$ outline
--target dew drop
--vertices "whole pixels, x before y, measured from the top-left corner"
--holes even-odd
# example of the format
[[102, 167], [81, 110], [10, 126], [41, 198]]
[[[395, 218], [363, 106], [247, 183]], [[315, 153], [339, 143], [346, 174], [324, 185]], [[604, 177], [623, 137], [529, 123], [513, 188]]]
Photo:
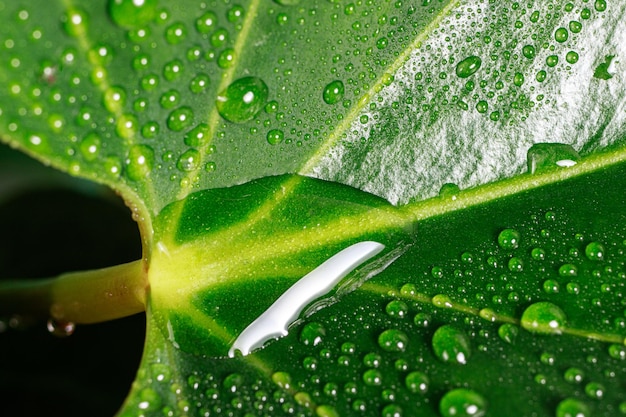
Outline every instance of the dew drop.
[[536, 52], [535, 47], [531, 45], [525, 45], [522, 49], [522, 53], [524, 56], [525, 57], [529, 59], [534, 59]]
[[155, 137], [159, 134], [160, 128], [158, 123], [154, 121], [148, 121], [142, 126], [141, 131], [143, 137], [147, 139], [151, 139]]
[[605, 249], [601, 243], [597, 242], [592, 242], [587, 245], [585, 249], [585, 253], [588, 259], [594, 261], [601, 261], [604, 259]]
[[577, 368], [569, 368], [565, 371], [564, 375], [564, 379], [569, 383], [573, 383], [578, 384], [582, 382], [584, 378], [584, 372], [581, 370]]
[[521, 322], [522, 327], [532, 333], [547, 334], [560, 334], [566, 323], [566, 315], [559, 307], [552, 303], [548, 302], [537, 302], [526, 308], [522, 315]]
[[284, 372], [276, 372], [272, 374], [272, 381], [278, 385], [280, 387], [287, 390], [291, 388], [292, 383], [291, 381], [291, 377], [288, 373]]
[[209, 85], [210, 80], [208, 76], [204, 74], [198, 74], [190, 81], [189, 88], [192, 93], [197, 94], [204, 92]]
[[456, 67], [456, 73], [458, 77], [463, 78], [467, 78], [476, 73], [481, 66], [482, 62], [481, 58], [477, 56], [469, 56], [458, 63]]
[[204, 123], [200, 123], [186, 134], [184, 138], [184, 143], [191, 147], [198, 148], [206, 144], [209, 139], [209, 128], [208, 124]]
[[183, 130], [191, 126], [193, 122], [194, 115], [192, 109], [189, 107], [183, 106], [171, 112], [167, 120], [167, 125], [170, 130], [178, 132]]
[[306, 324], [302, 329], [300, 333], [299, 338], [300, 342], [308, 346], [315, 346], [321, 343], [326, 335], [326, 330], [323, 325], [317, 322], [312, 322]]
[[405, 385], [411, 393], [418, 393], [423, 394], [427, 392], [429, 387], [430, 382], [428, 377], [424, 374], [417, 371], [413, 371], [408, 374], [405, 379]]
[[149, 174], [153, 167], [155, 157], [153, 149], [147, 145], [135, 145], [130, 148], [126, 162], [126, 174], [128, 178], [134, 181], [139, 181], [145, 178]]
[[578, 400], [571, 398], [567, 398], [560, 402], [557, 406], [556, 413], [556, 417], [588, 417], [591, 415], [589, 410], [587, 406], [582, 402]]
[[596, 399], [602, 399], [605, 395], [606, 391], [605, 387], [601, 384], [596, 382], [591, 382], [585, 385], [585, 392], [589, 398]]
[[378, 339], [378, 343], [381, 348], [386, 351], [391, 352], [405, 352], [409, 339], [407, 335], [403, 331], [396, 329], [389, 329], [384, 331], [379, 335]]
[[367, 354], [366, 354], [363, 359], [363, 364], [367, 367], [372, 368], [376, 368], [380, 365], [381, 361], [381, 357], [377, 353], [371, 352]]
[[326, 85], [323, 91], [323, 100], [328, 104], [334, 104], [342, 100], [344, 96], [345, 90], [343, 82], [340, 80], [335, 80]]
[[376, 369], [367, 369], [363, 374], [363, 381], [366, 385], [371, 386], [380, 386], [382, 383], [382, 374]]
[[57, 337], [66, 337], [70, 336], [74, 333], [75, 329], [75, 323], [68, 321], [57, 320], [50, 318], [47, 322], [47, 328], [48, 332]]
[[222, 384], [225, 389], [230, 392], [234, 393], [241, 390], [243, 388], [244, 380], [243, 376], [237, 373], [233, 373], [224, 378], [224, 380]]
[[485, 415], [487, 408], [486, 400], [479, 394], [472, 390], [460, 388], [462, 389], [455, 389], [446, 393], [442, 398], [439, 404], [439, 409], [442, 417], [480, 417]]
[[179, 158], [176, 165], [179, 170], [184, 172], [188, 172], [196, 170], [201, 159], [200, 152], [195, 149], [189, 149], [183, 153]]
[[508, 269], [512, 272], [522, 272], [524, 268], [524, 263], [522, 259], [517, 257], [513, 257], [509, 259], [508, 264]]
[[568, 278], [575, 277], [578, 275], [578, 269], [576, 265], [568, 263], [561, 265], [558, 270], [559, 275], [564, 278]]
[[132, 140], [136, 135], [138, 131], [138, 123], [137, 119], [134, 115], [130, 114], [122, 114], [118, 119], [116, 123], [116, 131], [119, 136], [124, 139], [128, 140]]
[[514, 229], [503, 229], [498, 236], [498, 243], [501, 248], [507, 250], [512, 250], [518, 248], [520, 239], [520, 235], [518, 231]]
[[237, 80], [232, 83], [224, 90], [218, 94], [216, 105], [219, 113], [224, 119], [234, 123], [242, 123], [253, 119], [260, 110], [265, 106], [269, 93], [267, 85], [260, 78], [254, 77], [245, 77]]
[[574, 165], [580, 160], [580, 156], [571, 145], [556, 143], [540, 143], [532, 146], [527, 153], [527, 161], [528, 171], [532, 174], [538, 173], [559, 167], [569, 167]]
[[152, 21], [156, 16], [157, 12], [158, 0], [109, 0], [109, 13], [114, 23], [121, 27], [129, 29], [143, 26]]
[[555, 32], [554, 36], [556, 41], [560, 43], [567, 41], [569, 34], [567, 29], [563, 27], [559, 27]]
[[277, 129], [273, 129], [269, 131], [268, 131], [266, 139], [267, 138], [267, 143], [274, 145], [278, 144], [282, 142], [284, 138], [284, 134], [282, 130]]
[[178, 44], [184, 40], [187, 36], [187, 30], [185, 26], [182, 22], [176, 22], [166, 28], [165, 33], [165, 38], [168, 43], [172, 45]]
[[498, 334], [501, 339], [505, 342], [510, 344], [514, 344], [517, 337], [519, 333], [519, 328], [511, 323], [506, 323], [501, 325], [498, 329]]
[[213, 30], [215, 25], [217, 21], [217, 16], [212, 12], [208, 11], [201, 16], [197, 19], [196, 18], [195, 26], [198, 32], [202, 34], [208, 34]]
[[184, 67], [182, 61], [176, 59], [166, 63], [163, 68], [163, 75], [166, 80], [171, 81], [175, 80], [180, 77], [183, 71]]
[[566, 61], [570, 64], [574, 64], [579, 61], [579, 56], [577, 52], [573, 51], [569, 51], [566, 55]]
[[117, 113], [121, 112], [124, 106], [126, 98], [126, 94], [125, 90], [121, 87], [114, 86], [106, 89], [104, 93], [104, 104], [107, 110], [112, 113]]
[[466, 364], [470, 356], [471, 352], [470, 344], [468, 336], [465, 333], [450, 325], [443, 325], [436, 330], [432, 339], [432, 346], [435, 354], [442, 362], [451, 363]]
[[79, 149], [83, 157], [88, 161], [92, 161], [96, 159], [100, 150], [101, 143], [101, 139], [97, 133], [93, 132], [85, 136], [79, 145]]
[[397, 300], [393, 300], [387, 304], [385, 309], [387, 314], [391, 317], [396, 318], [405, 318], [408, 313], [408, 308], [407, 304], [402, 301]]
[[86, 36], [88, 22], [88, 18], [86, 13], [82, 10], [71, 6], [64, 17], [64, 29], [69, 36], [75, 37], [79, 37]]

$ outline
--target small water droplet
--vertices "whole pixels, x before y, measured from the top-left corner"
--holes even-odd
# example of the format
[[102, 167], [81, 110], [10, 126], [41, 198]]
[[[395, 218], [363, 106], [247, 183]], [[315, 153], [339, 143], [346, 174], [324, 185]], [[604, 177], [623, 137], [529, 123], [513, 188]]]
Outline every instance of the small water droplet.
[[244, 380], [243, 376], [237, 373], [234, 373], [227, 376], [224, 380], [222, 386], [228, 391], [234, 393], [241, 390], [244, 385]]
[[149, 146], [145, 145], [134, 145], [130, 148], [126, 162], [126, 174], [128, 178], [134, 181], [139, 181], [145, 178], [149, 174], [153, 167], [155, 158], [153, 149]]
[[125, 104], [126, 94], [125, 90], [121, 87], [112, 86], [106, 89], [104, 93], [104, 104], [107, 110], [112, 113], [117, 113], [121, 112]]
[[557, 406], [556, 413], [556, 417], [588, 417], [591, 415], [589, 410], [587, 406], [582, 402], [578, 400], [572, 398], [568, 398], [561, 401]]
[[518, 231], [514, 229], [503, 229], [498, 236], [498, 243], [500, 247], [506, 250], [512, 250], [518, 248], [520, 239], [520, 235]]
[[548, 302], [537, 302], [526, 308], [522, 315], [521, 322], [522, 327], [530, 332], [542, 334], [560, 334], [566, 323], [566, 315], [559, 307], [552, 303]]
[[408, 313], [408, 308], [407, 304], [402, 301], [397, 300], [393, 300], [387, 304], [385, 309], [387, 314], [391, 317], [396, 318], [405, 318]]
[[167, 120], [167, 125], [170, 130], [178, 132], [183, 130], [191, 126], [193, 122], [194, 114], [190, 107], [183, 106], [171, 112]]
[[322, 324], [316, 322], [312, 322], [306, 324], [302, 329], [300, 333], [299, 338], [300, 342], [308, 346], [315, 346], [321, 343], [326, 335], [326, 330]]
[[405, 379], [405, 384], [408, 390], [412, 393], [418, 393], [423, 394], [427, 392], [429, 387], [430, 382], [428, 377], [424, 374], [417, 371], [413, 371], [408, 374]]
[[260, 78], [254, 77], [245, 77], [237, 80], [230, 84], [226, 89], [219, 93], [216, 104], [219, 114], [225, 119], [234, 123], [242, 123], [253, 119], [260, 110], [265, 106], [269, 92], [267, 85]]
[[567, 41], [569, 34], [567, 29], [563, 27], [559, 27], [555, 32], [554, 36], [556, 41], [560, 43]]
[[382, 374], [376, 369], [367, 369], [363, 374], [363, 381], [366, 385], [371, 386], [380, 386], [382, 383]]
[[479, 394], [472, 390], [460, 388], [450, 391], [443, 396], [439, 405], [439, 409], [442, 417], [481, 417], [485, 415], [487, 408], [487, 401]]
[[88, 23], [88, 18], [86, 12], [80, 9], [75, 7], [70, 7], [63, 19], [63, 23], [64, 29], [68, 35], [75, 37], [79, 37], [86, 36], [87, 29]]
[[585, 253], [588, 259], [594, 261], [601, 261], [604, 259], [605, 249], [601, 243], [597, 242], [590, 242], [585, 249]]
[[157, 12], [158, 0], [109, 0], [109, 11], [111, 18], [118, 26], [129, 29], [143, 26], [152, 21], [156, 16]]
[[195, 94], [199, 94], [205, 91], [208, 86], [209, 86], [210, 80], [208, 76], [204, 74], [198, 74], [190, 81], [189, 88], [191, 92]]
[[165, 31], [165, 39], [169, 44], [174, 45], [178, 44], [184, 40], [187, 36], [187, 30], [185, 26], [182, 22], [176, 22], [167, 27]]
[[79, 146], [79, 149], [83, 157], [88, 161], [92, 161], [96, 159], [100, 150], [101, 143], [101, 139], [97, 133], [91, 132], [83, 138]]
[[578, 274], [578, 267], [573, 264], [567, 263], [560, 266], [558, 271], [560, 276], [566, 278], [576, 277]]
[[530, 45], [525, 45], [522, 49], [522, 53], [525, 57], [529, 59], [533, 59], [535, 57], [536, 51], [534, 46]]
[[203, 15], [196, 19], [195, 26], [198, 32], [202, 34], [207, 34], [211, 32], [215, 26], [217, 22], [217, 18], [216, 14], [210, 11], [206, 11]]
[[138, 131], [138, 123], [137, 119], [134, 115], [130, 114], [122, 114], [118, 119], [116, 123], [116, 131], [119, 136], [124, 139], [128, 140], [132, 140], [136, 135]]
[[456, 73], [458, 77], [463, 78], [467, 78], [477, 72], [481, 65], [482, 61], [480, 57], [476, 56], [469, 56], [458, 63], [456, 67]]
[[292, 383], [291, 381], [291, 377], [288, 373], [284, 372], [276, 372], [272, 374], [272, 381], [278, 385], [280, 387], [287, 390], [291, 388]]
[[397, 329], [389, 329], [384, 331], [379, 335], [378, 339], [378, 343], [381, 348], [386, 351], [391, 352], [404, 352], [408, 344], [409, 340], [408, 336], [402, 331]]
[[184, 172], [188, 172], [196, 170], [201, 159], [200, 152], [195, 149], [189, 149], [183, 153], [179, 158], [176, 165], [179, 170]]
[[175, 59], [168, 62], [164, 65], [163, 70], [163, 75], [165, 79], [169, 81], [173, 81], [180, 77], [184, 69], [184, 66], [181, 60]]
[[344, 96], [345, 90], [344, 83], [340, 80], [335, 80], [326, 85], [323, 91], [323, 100], [328, 104], [334, 104], [342, 100]]
[[273, 129], [267, 132], [267, 139], [268, 143], [274, 145], [278, 144], [282, 142], [284, 138], [284, 134], [282, 130], [277, 129]]
[[585, 393], [586, 393], [588, 397], [595, 399], [602, 399], [605, 395], [606, 391], [605, 387], [601, 384], [596, 382], [591, 382], [585, 385]]
[[74, 333], [75, 329], [75, 323], [68, 321], [56, 320], [51, 318], [47, 322], [47, 328], [48, 332], [57, 337], [66, 337], [70, 336]]
[[498, 329], [498, 334], [501, 339], [507, 343], [514, 344], [517, 337], [519, 333], [519, 328], [511, 323], [506, 323], [501, 325]]
[[432, 339], [432, 346], [436, 356], [443, 362], [448, 363], [466, 364], [470, 356], [471, 352], [470, 342], [468, 337], [465, 333], [450, 325], [443, 325], [436, 330]]

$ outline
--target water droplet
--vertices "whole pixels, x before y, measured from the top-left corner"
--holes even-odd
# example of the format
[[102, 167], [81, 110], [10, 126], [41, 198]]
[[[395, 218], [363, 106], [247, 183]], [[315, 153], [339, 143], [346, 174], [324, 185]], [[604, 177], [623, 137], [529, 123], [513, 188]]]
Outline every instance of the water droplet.
[[179, 158], [176, 165], [180, 171], [189, 172], [194, 170], [198, 168], [198, 165], [201, 159], [200, 152], [195, 149], [189, 149], [183, 153]]
[[560, 286], [560, 284], [555, 280], [549, 279], [544, 281], [543, 286], [544, 292], [548, 293], [549, 294], [555, 294], [559, 292]]
[[68, 35], [75, 37], [79, 37], [86, 36], [88, 22], [88, 18], [86, 13], [82, 10], [71, 6], [64, 17], [63, 22], [64, 29]]
[[274, 0], [275, 2], [275, 3], [286, 6], [291, 6], [299, 4], [301, 0]]
[[372, 368], [376, 368], [380, 365], [381, 361], [381, 357], [377, 353], [371, 352], [367, 354], [366, 354], [363, 359], [363, 364], [368, 367]]
[[150, 370], [153, 379], [157, 382], [164, 383], [168, 383], [171, 381], [172, 375], [170, 368], [166, 365], [161, 363], [154, 363], [150, 365]]
[[187, 36], [187, 30], [185, 26], [182, 22], [176, 22], [166, 28], [165, 33], [165, 38], [168, 43], [172, 45], [175, 45], [183, 41]]
[[376, 369], [369, 369], [363, 373], [363, 380], [366, 385], [371, 386], [380, 386], [382, 383], [382, 374]]
[[124, 139], [128, 140], [132, 140], [136, 136], [138, 129], [138, 123], [137, 119], [134, 115], [130, 114], [122, 114], [118, 119], [116, 123], [116, 131], [119, 136]]
[[192, 93], [197, 94], [204, 92], [209, 85], [210, 80], [208, 76], [204, 74], [199, 74], [190, 81], [189, 88]]
[[156, 16], [157, 12], [158, 0], [109, 0], [109, 11], [111, 18], [118, 26], [129, 29], [143, 26], [152, 21]]
[[168, 90], [161, 95], [159, 102], [162, 108], [166, 109], [170, 109], [174, 107], [179, 103], [180, 99], [180, 93], [175, 90]]
[[541, 261], [545, 259], [546, 253], [542, 248], [533, 248], [531, 251], [531, 257], [535, 260]]
[[606, 392], [606, 391], [605, 387], [601, 384], [596, 382], [591, 382], [585, 385], [585, 393], [586, 393], [588, 397], [595, 399], [600, 399], [604, 397]]
[[445, 394], [440, 401], [439, 408], [442, 417], [480, 417], [485, 415], [487, 408], [487, 404], [485, 399], [475, 391], [467, 389], [455, 389]]
[[245, 77], [237, 80], [230, 84], [226, 89], [219, 93], [216, 104], [219, 114], [225, 119], [234, 123], [242, 123], [253, 119], [260, 110], [265, 106], [269, 93], [267, 85], [260, 78], [254, 77]]
[[428, 377], [424, 374], [417, 371], [413, 371], [408, 374], [405, 379], [405, 384], [408, 390], [412, 393], [418, 393], [423, 394], [427, 392], [429, 387], [430, 382]]
[[57, 320], [51, 318], [47, 322], [47, 328], [48, 332], [57, 337], [66, 337], [70, 336], [74, 333], [75, 329], [75, 323], [67, 321]]
[[508, 250], [518, 249], [520, 239], [520, 235], [518, 231], [514, 229], [503, 229], [498, 236], [498, 243], [501, 248]]
[[575, 64], [579, 60], [579, 56], [577, 52], [573, 51], [569, 51], [566, 55], [566, 61], [571, 64]]
[[585, 253], [588, 259], [594, 261], [601, 261], [604, 259], [605, 249], [601, 243], [597, 242], [592, 242], [587, 245], [585, 249]]
[[480, 113], [486, 113], [488, 110], [488, 105], [487, 101], [483, 100], [480, 101], [476, 103], [476, 110]]
[[432, 339], [432, 346], [436, 356], [443, 362], [450, 363], [466, 364], [470, 356], [471, 352], [469, 339], [465, 333], [450, 325], [445, 325], [438, 328], [435, 332]]
[[324, 88], [323, 93], [323, 100], [328, 104], [334, 104], [342, 100], [344, 96], [345, 90], [343, 82], [340, 80], [335, 80], [330, 83]]
[[548, 302], [537, 302], [526, 308], [522, 315], [521, 322], [522, 327], [530, 332], [542, 334], [560, 334], [566, 323], [566, 317], [564, 312], [559, 307], [552, 303]]
[[532, 146], [527, 153], [527, 159], [528, 171], [532, 174], [541, 172], [559, 167], [569, 167], [574, 165], [580, 160], [580, 156], [571, 145], [556, 143], [540, 143]]
[[463, 60], [458, 63], [456, 67], [456, 73], [458, 77], [463, 78], [467, 78], [477, 72], [481, 65], [482, 61], [480, 57], [476, 56], [469, 56]]
[[514, 344], [519, 332], [518, 327], [510, 323], [506, 323], [501, 325], [498, 329], [498, 334], [501, 339], [507, 343]]
[[508, 264], [508, 269], [512, 272], [522, 272], [524, 268], [524, 264], [522, 259], [517, 257], [513, 257], [509, 259]]
[[113, 86], [106, 89], [104, 93], [104, 104], [107, 110], [112, 113], [117, 113], [121, 112], [124, 106], [126, 97], [126, 91], [121, 87], [117, 87]]
[[230, 68], [234, 62], [235, 60], [235, 50], [231, 48], [226, 48], [225, 50], [221, 52], [218, 58], [217, 63], [220, 68], [225, 69]]
[[79, 149], [83, 157], [88, 161], [92, 161], [96, 159], [100, 150], [101, 143], [101, 139], [97, 133], [92, 132], [85, 136], [79, 145]]
[[153, 167], [155, 157], [153, 149], [149, 146], [145, 145], [135, 145], [130, 148], [126, 162], [126, 174], [128, 178], [134, 181], [138, 181], [144, 179], [149, 174]]
[[191, 126], [193, 122], [194, 115], [192, 109], [188, 107], [184, 106], [171, 112], [167, 120], [167, 125], [169, 129], [178, 132], [183, 130]]
[[587, 406], [582, 402], [578, 400], [571, 398], [567, 398], [560, 402], [557, 406], [556, 413], [556, 417], [588, 417], [591, 415], [589, 410]]
[[186, 134], [184, 138], [184, 143], [191, 147], [198, 148], [206, 144], [209, 138], [209, 126], [205, 123], [200, 123]]
[[535, 47], [531, 45], [525, 45], [522, 49], [522, 53], [526, 58], [530, 59], [534, 59], [536, 52]]
[[556, 55], [551, 55], [546, 58], [546, 65], [549, 67], [553, 67], [557, 65], [558, 63], [558, 56]]
[[144, 124], [141, 129], [142, 136], [147, 139], [151, 139], [155, 137], [159, 134], [160, 128], [158, 123], [153, 121], [149, 121]]
[[312, 322], [306, 324], [302, 329], [300, 333], [299, 338], [300, 342], [308, 346], [315, 346], [321, 343], [326, 335], [326, 330], [322, 324], [316, 322]]
[[565, 371], [564, 376], [565, 380], [570, 383], [580, 383], [584, 380], [584, 375], [583, 371], [577, 368], [569, 368]]
[[273, 129], [267, 132], [267, 139], [268, 143], [274, 145], [278, 144], [282, 142], [284, 138], [284, 134], [282, 130], [277, 129]]
[[273, 382], [277, 384], [280, 387], [287, 390], [291, 388], [292, 383], [291, 381], [291, 377], [288, 373], [284, 372], [276, 372], [272, 374], [272, 378]]
[[626, 348], [624, 345], [618, 344], [611, 344], [608, 350], [609, 354], [612, 358], [622, 360], [626, 360]]
[[213, 29], [217, 22], [217, 17], [214, 12], [207, 11], [203, 15], [196, 19], [195, 26], [198, 32], [202, 34], [206, 34], [210, 33]]
[[241, 390], [244, 385], [244, 380], [243, 376], [237, 373], [233, 373], [224, 378], [223, 387], [228, 391], [234, 393]]
[[389, 329], [384, 331], [379, 335], [378, 339], [378, 343], [381, 348], [386, 351], [391, 352], [404, 352], [407, 346], [409, 339], [407, 335], [403, 331], [396, 329]]
[[120, 176], [122, 169], [122, 164], [118, 158], [111, 156], [105, 159], [104, 166], [104, 171], [112, 178], [116, 179]]
[[560, 43], [567, 41], [569, 34], [567, 29], [563, 27], [559, 27], [555, 32], [554, 36], [556, 41]]
[[407, 304], [402, 301], [397, 300], [393, 300], [386, 305], [386, 312], [390, 317], [399, 318], [405, 318], [408, 313], [408, 308]]
[[560, 266], [558, 271], [560, 276], [565, 278], [572, 277], [576, 277], [578, 274], [578, 269], [576, 265], [567, 263]]
[[165, 64], [163, 70], [163, 75], [166, 80], [172, 81], [180, 77], [184, 68], [182, 61], [177, 59], [170, 61]]

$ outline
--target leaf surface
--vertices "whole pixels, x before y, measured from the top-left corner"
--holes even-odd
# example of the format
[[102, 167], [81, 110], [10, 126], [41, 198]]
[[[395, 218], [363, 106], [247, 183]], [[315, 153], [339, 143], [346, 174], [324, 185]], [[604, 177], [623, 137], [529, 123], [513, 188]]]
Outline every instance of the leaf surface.
[[[621, 297], [623, 266], [623, 198], [620, 191], [624, 157], [624, 78], [618, 58], [625, 53], [623, 5], [616, 1], [553, 3], [441, 2], [241, 1], [218, 1], [159, 4], [155, 1], [65, 2], [22, 5], [0, 0], [4, 64], [0, 70], [0, 138], [65, 171], [110, 185], [127, 199], [142, 227], [151, 284], [146, 351], [136, 384], [120, 415], [207, 415], [229, 411], [237, 415], [367, 413], [454, 415], [455, 403], [472, 416], [464, 401], [493, 415], [522, 410], [539, 415], [609, 415], [624, 407], [623, 384], [624, 330]], [[294, 282], [342, 248], [367, 239], [385, 244], [384, 254], [353, 272], [315, 315], [294, 326], [289, 335], [247, 358], [221, 359], [236, 336]], [[497, 246], [498, 233], [513, 227], [521, 237], [517, 248]], [[584, 253], [594, 241], [609, 251], [603, 259]], [[597, 196], [600, 185], [613, 191]]]

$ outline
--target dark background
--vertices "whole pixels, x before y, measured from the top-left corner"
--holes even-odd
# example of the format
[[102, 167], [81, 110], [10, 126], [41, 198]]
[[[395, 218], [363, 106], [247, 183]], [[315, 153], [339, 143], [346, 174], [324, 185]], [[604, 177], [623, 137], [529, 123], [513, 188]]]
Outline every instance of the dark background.
[[[64, 272], [107, 267], [141, 258], [141, 248], [138, 228], [131, 218], [130, 211], [118, 197], [108, 189], [49, 168], [5, 146], [0, 144], [0, 279], [32, 279], [55, 276]], [[61, 338], [49, 333], [45, 322], [32, 320], [27, 317], [0, 317], [0, 416], [76, 416], [111, 417], [119, 409], [129, 389], [140, 361], [145, 333], [145, 318], [142, 313], [134, 316], [101, 324], [78, 326], [72, 336]]]

